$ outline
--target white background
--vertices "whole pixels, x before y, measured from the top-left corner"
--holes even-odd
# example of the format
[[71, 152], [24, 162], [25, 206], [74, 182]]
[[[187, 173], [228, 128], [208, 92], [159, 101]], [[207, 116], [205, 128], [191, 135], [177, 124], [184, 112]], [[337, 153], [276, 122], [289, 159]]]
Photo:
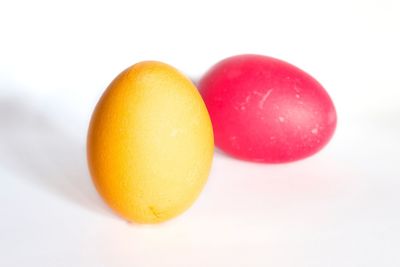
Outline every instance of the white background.
[[[400, 72], [400, 2], [396, 0], [276, 1], [117, 1], [37, 1], [1, 0], [0, 5], [0, 266], [62, 267], [143, 266], [218, 266], [331, 267], [400, 267]], [[123, 69], [141, 60], [154, 59], [171, 64], [196, 80], [214, 63], [225, 57], [243, 53], [259, 53], [283, 59], [309, 72], [323, 84], [335, 102], [339, 119], [335, 136], [325, 149], [309, 159], [285, 165], [263, 165], [234, 160], [216, 152], [211, 175], [203, 193], [193, 207], [181, 216], [164, 224], [151, 226], [129, 224], [114, 215], [103, 203], [93, 188], [86, 168], [85, 153], [85, 138], [88, 122], [95, 104], [108, 83]]]

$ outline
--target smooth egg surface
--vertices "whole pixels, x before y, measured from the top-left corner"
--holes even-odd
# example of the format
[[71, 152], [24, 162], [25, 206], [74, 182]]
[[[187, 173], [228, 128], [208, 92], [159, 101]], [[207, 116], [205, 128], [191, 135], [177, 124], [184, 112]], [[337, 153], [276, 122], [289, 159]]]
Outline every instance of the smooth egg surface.
[[180, 214], [192, 205], [206, 183], [212, 162], [214, 141], [211, 121], [204, 103], [197, 89], [190, 80], [174, 68], [164, 63], [153, 61], [145, 61], [134, 65], [119, 74], [109, 86], [99, 101], [92, 116], [89, 128], [87, 142], [87, 153], [89, 169], [94, 183], [98, 191], [107, 204], [117, 213], [129, 221], [140, 223], [155, 223], [165, 221]]
[[228, 154], [241, 159], [259, 162], [274, 163], [282, 163], [298, 160], [314, 154], [324, 147], [332, 137], [336, 127], [336, 112], [332, 100], [325, 90], [315, 79], [305, 72], [290, 64], [274, 58], [258, 55], [240, 55], [225, 59], [213, 66], [202, 78], [199, 82], [199, 88], [208, 109], [213, 124], [216, 144], [220, 149]]

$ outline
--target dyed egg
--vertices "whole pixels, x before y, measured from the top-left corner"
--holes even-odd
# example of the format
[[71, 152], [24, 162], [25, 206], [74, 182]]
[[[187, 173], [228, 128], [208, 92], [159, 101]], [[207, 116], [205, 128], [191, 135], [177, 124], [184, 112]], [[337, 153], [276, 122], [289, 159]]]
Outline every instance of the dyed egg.
[[314, 154], [324, 147], [332, 137], [336, 126], [336, 112], [332, 100], [322, 86], [312, 77], [295, 66], [274, 58], [258, 55], [239, 55], [222, 60], [210, 69], [199, 82], [199, 88], [210, 114], [214, 129], [215, 143], [220, 149], [228, 154], [241, 159], [260, 162], [273, 163], [282, 163], [298, 160]]
[[164, 63], [148, 61], [136, 64], [119, 74], [109, 86], [99, 101], [92, 116], [88, 132], [87, 145], [88, 164], [93, 181], [98, 191], [107, 204], [118, 214], [129, 221], [141, 223], [153, 223], [162, 222], [178, 215], [191, 206], [201, 191], [207, 180], [213, 156], [213, 132], [208, 112], [198, 91], [191, 81], [174, 68]]

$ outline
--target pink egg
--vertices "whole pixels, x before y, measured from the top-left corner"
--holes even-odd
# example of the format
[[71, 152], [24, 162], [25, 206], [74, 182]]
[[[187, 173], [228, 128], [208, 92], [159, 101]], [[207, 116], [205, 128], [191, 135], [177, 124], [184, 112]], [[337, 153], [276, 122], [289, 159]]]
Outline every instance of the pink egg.
[[213, 125], [216, 145], [223, 151], [235, 157], [246, 160], [270, 163], [282, 163], [298, 160], [313, 155], [325, 146], [331, 138], [336, 128], [336, 112], [332, 101], [325, 89], [310, 75], [289, 63], [270, 57], [258, 55], [239, 55], [222, 60], [211, 68], [202, 78], [199, 83], [199, 88], [210, 114]]

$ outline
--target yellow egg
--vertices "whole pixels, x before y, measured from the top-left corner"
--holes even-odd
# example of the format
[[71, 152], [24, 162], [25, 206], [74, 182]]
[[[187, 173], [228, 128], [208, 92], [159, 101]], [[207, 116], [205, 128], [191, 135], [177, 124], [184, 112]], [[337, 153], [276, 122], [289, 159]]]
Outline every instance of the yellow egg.
[[99, 101], [92, 116], [88, 132], [87, 147], [88, 164], [93, 181], [99, 193], [110, 207], [121, 216], [130, 221], [141, 223], [153, 223], [162, 222], [178, 215], [191, 206], [205, 185], [211, 165], [214, 145], [211, 121], [203, 100], [192, 82], [176, 69], [164, 63], [152, 61], [146, 61], [134, 65], [119, 74], [109, 86]]

